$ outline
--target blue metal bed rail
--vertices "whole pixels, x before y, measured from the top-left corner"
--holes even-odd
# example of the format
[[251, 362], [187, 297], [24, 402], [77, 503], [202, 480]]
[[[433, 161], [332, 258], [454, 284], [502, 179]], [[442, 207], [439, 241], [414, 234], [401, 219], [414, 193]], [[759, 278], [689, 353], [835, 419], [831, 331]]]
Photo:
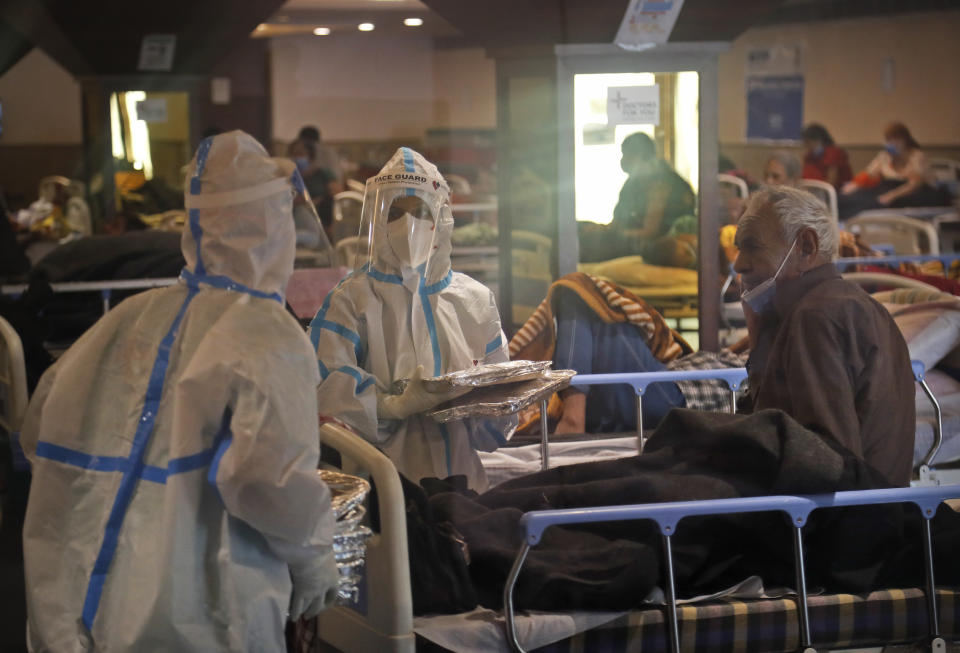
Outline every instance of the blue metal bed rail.
[[552, 526], [628, 520], [653, 520], [658, 526], [663, 543], [667, 608], [668, 639], [673, 653], [680, 653], [680, 644], [672, 553], [672, 537], [681, 519], [692, 516], [761, 512], [782, 512], [790, 518], [793, 530], [798, 609], [801, 647], [804, 653], [815, 653], [811, 642], [802, 532], [811, 512], [817, 509], [899, 503], [912, 503], [919, 508], [923, 517], [925, 588], [930, 629], [931, 651], [945, 650], [945, 642], [940, 635], [935, 597], [935, 582], [930, 521], [943, 500], [960, 497], [960, 485], [901, 488], [841, 492], [811, 495], [750, 497], [744, 498], [629, 505], [576, 509], [550, 510], [527, 512], [520, 521], [523, 537], [523, 543], [509, 574], [503, 596], [507, 638], [514, 650], [525, 651], [517, 639], [513, 599], [514, 588], [525, 560], [531, 548], [539, 543], [545, 530]]
[[747, 377], [746, 368], [717, 368], [717, 369], [662, 371], [650, 372], [577, 375], [572, 378], [571, 385], [575, 387], [583, 387], [597, 385], [624, 384], [629, 385], [635, 390], [637, 397], [637, 423], [638, 449], [642, 454], [645, 444], [645, 438], [643, 432], [642, 399], [647, 387], [653, 383], [700, 380], [724, 380], [731, 392], [731, 413], [736, 411], [737, 392]]

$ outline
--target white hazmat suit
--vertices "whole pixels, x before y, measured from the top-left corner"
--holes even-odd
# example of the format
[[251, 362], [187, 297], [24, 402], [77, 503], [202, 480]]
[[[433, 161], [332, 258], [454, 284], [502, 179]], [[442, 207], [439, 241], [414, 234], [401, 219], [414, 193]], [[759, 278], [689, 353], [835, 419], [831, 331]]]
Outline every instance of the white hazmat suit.
[[[384, 451], [402, 473], [416, 483], [425, 477], [443, 478], [453, 474], [466, 474], [470, 488], [484, 490], [488, 484], [476, 450], [490, 451], [505, 443], [516, 428], [516, 418], [475, 419], [439, 424], [421, 413], [450, 397], [427, 393], [414, 381], [403, 395], [389, 395], [394, 381], [435, 376], [481, 364], [508, 361], [508, 350], [492, 291], [464, 274], [451, 271], [450, 257], [453, 222], [449, 207], [449, 188], [434, 165], [409, 148], [400, 148], [377, 176], [368, 181], [363, 213], [370, 251], [359, 267], [328, 295], [310, 327], [310, 337], [316, 349], [322, 381], [318, 391], [319, 413], [343, 420]], [[400, 198], [418, 197], [426, 208], [422, 214], [393, 216]]]
[[32, 651], [283, 651], [287, 611], [315, 613], [331, 598], [338, 578], [331, 548], [334, 525], [329, 491], [316, 472], [319, 454], [315, 387], [319, 380], [310, 343], [294, 319], [284, 310], [282, 296], [295, 256], [290, 162], [270, 159], [260, 144], [240, 131], [203, 140], [188, 170], [186, 196], [189, 221], [182, 240], [186, 264], [178, 285], [137, 294], [110, 311], [75, 343], [43, 377], [28, 409], [21, 440], [34, 472], [23, 536], [28, 603], [28, 640]]

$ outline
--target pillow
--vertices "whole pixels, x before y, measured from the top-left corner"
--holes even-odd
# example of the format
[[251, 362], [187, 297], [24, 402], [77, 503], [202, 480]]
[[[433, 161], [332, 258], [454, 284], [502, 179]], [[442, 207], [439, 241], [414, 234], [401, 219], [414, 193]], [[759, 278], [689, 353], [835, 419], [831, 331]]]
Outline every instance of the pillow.
[[680, 268], [655, 266], [644, 263], [642, 257], [636, 256], [628, 256], [597, 263], [579, 265], [580, 271], [602, 277], [625, 286], [667, 287], [674, 286], [697, 286], [697, 270]]
[[[956, 380], [944, 372], [935, 369], [925, 371], [925, 379], [932, 393], [938, 398], [953, 394], [960, 392], [960, 381]], [[918, 401], [921, 397], [923, 401], [929, 402], [919, 385], [917, 387], [917, 393]]]
[[899, 310], [893, 317], [906, 341], [911, 359], [922, 361], [927, 370], [931, 370], [949, 353], [960, 345], [960, 311], [944, 307], [938, 304], [928, 308], [918, 305], [911, 306], [909, 310]]
[[889, 308], [888, 304], [896, 305], [913, 304], [934, 301], [955, 301], [958, 299], [951, 294], [939, 291], [909, 288], [900, 288], [874, 293], [871, 296], [877, 301]]

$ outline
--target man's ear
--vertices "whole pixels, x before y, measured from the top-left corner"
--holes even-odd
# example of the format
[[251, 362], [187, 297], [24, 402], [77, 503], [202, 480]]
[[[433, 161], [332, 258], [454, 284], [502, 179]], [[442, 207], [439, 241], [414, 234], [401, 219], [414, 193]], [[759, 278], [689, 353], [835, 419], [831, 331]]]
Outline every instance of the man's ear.
[[819, 257], [819, 237], [814, 229], [808, 227], [801, 230], [798, 236], [798, 240], [797, 245], [801, 259], [804, 263], [812, 267]]

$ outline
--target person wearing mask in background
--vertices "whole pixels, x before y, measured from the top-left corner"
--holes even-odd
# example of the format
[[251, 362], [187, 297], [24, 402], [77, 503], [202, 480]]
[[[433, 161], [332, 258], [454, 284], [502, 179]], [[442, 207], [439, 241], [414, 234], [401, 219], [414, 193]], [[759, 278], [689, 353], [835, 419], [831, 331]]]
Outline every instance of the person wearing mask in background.
[[690, 185], [663, 160], [657, 156], [655, 143], [646, 133], [638, 132], [626, 137], [621, 146], [621, 169], [629, 176], [621, 189], [612, 221], [608, 226], [583, 222], [577, 223], [580, 230], [580, 262], [602, 261], [618, 257], [640, 254], [646, 258], [656, 257], [659, 239], [669, 234], [679, 218], [696, 215], [695, 197]]
[[282, 305], [295, 254], [292, 208], [295, 168], [287, 159], [272, 159], [251, 136], [235, 130], [203, 141], [188, 167], [185, 189], [188, 223], [181, 242], [186, 263], [177, 285], [138, 294], [117, 305], [90, 329], [44, 375], [30, 403], [22, 432], [22, 445], [32, 465], [33, 479], [23, 534], [28, 607], [28, 641], [33, 651], [282, 651], [286, 618], [315, 615], [334, 598], [339, 577], [332, 548], [334, 524], [329, 491], [318, 475], [319, 443], [316, 409], [317, 372], [307, 337]]
[[750, 355], [747, 366], [750, 387], [738, 405], [742, 413], [772, 408], [783, 410], [803, 426], [846, 448], [882, 474], [890, 486], [908, 486], [911, 478], [915, 429], [914, 384], [909, 354], [901, 332], [887, 311], [857, 285], [843, 279], [833, 262], [838, 254], [838, 229], [825, 206], [810, 193], [783, 186], [755, 192], [739, 222], [736, 238], [738, 253], [733, 269], [741, 275], [744, 291], [742, 298], [750, 342]]
[[[379, 173], [368, 181], [360, 225], [370, 249], [358, 260], [356, 270], [328, 295], [308, 331], [315, 348], [322, 379], [318, 392], [320, 414], [343, 421], [385, 452], [401, 474], [418, 483], [424, 478], [465, 475], [470, 488], [479, 491], [487, 489], [486, 477], [476, 450], [490, 451], [505, 443], [516, 428], [516, 418], [470, 419], [440, 424], [424, 413], [457, 395], [429, 392], [421, 380], [483, 364], [508, 361], [507, 345], [492, 291], [464, 274], [451, 271], [450, 257], [453, 220], [449, 205], [450, 189], [435, 166], [410, 148], [401, 147]], [[396, 395], [396, 382], [405, 381], [405, 388]]]
[[763, 179], [765, 184], [769, 186], [783, 186], [796, 187], [800, 179], [802, 168], [799, 158], [792, 153], [784, 150], [778, 150], [771, 153], [765, 165]]
[[324, 169], [337, 185], [334, 193], [340, 192], [343, 188], [344, 182], [344, 176], [339, 155], [335, 149], [323, 142], [320, 130], [314, 126], [307, 125], [301, 128], [296, 139], [312, 143], [315, 147], [316, 154], [315, 159], [316, 165]]
[[885, 149], [876, 155], [864, 170], [843, 186], [842, 193], [838, 199], [840, 219], [845, 219], [862, 211], [887, 207], [932, 206], [948, 205], [951, 199], [946, 191], [937, 187], [925, 155], [920, 146], [903, 123], [893, 122], [884, 131]]
[[336, 192], [336, 182], [329, 171], [317, 164], [316, 157], [317, 153], [316, 144], [310, 140], [298, 139], [290, 143], [287, 150], [287, 155], [295, 164], [311, 197], [322, 224], [329, 238], [332, 227], [333, 215], [333, 196]]
[[804, 157], [802, 178], [823, 181], [832, 185], [838, 190], [845, 184], [851, 180], [853, 176], [847, 153], [844, 149], [836, 146], [832, 137], [825, 127], [817, 123], [811, 123], [804, 128], [802, 134], [804, 149]]

